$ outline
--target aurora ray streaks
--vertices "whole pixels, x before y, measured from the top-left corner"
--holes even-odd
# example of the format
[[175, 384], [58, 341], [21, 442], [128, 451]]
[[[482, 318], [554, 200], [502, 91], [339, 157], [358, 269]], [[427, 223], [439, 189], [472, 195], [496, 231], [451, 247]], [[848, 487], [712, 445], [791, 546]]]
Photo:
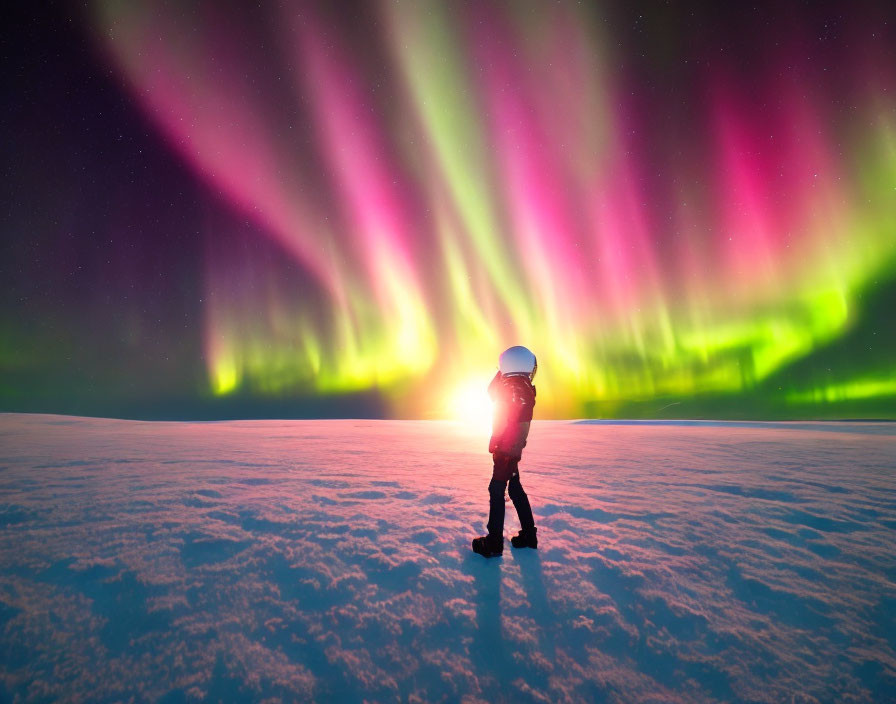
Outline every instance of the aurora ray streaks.
[[896, 60], [892, 12], [874, 4], [837, 9], [692, 9], [688, 12], [607, 4], [391, 1], [363, 4], [298, 3], [247, 9], [238, 5], [107, 1], [96, 4], [88, 21], [96, 51], [165, 146], [231, 217], [209, 216], [201, 227], [198, 271], [201, 347], [196, 385], [184, 392], [208, 399], [324, 397], [370, 391], [384, 397], [388, 416], [441, 417], [458, 383], [489, 377], [500, 349], [525, 343], [538, 353], [541, 417], [672, 415], [815, 417], [854, 415], [896, 418], [896, 359], [890, 350], [896, 267]]

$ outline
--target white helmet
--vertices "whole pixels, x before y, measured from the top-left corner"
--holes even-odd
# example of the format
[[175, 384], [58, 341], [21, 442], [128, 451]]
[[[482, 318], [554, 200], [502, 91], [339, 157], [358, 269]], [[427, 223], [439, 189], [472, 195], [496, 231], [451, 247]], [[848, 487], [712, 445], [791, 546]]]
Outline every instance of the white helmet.
[[533, 380], [537, 369], [537, 361], [535, 356], [528, 348], [521, 346], [513, 346], [504, 351], [499, 358], [499, 370], [504, 375], [526, 375]]

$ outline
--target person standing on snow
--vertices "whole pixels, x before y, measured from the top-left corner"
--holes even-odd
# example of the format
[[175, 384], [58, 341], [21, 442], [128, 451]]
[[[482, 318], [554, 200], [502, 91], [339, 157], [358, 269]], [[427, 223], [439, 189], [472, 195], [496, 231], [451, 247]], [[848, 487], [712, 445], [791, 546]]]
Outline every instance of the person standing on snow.
[[537, 548], [537, 531], [528, 498], [520, 482], [518, 464], [527, 439], [535, 403], [536, 390], [532, 383], [537, 369], [536, 355], [523, 346], [514, 346], [501, 353], [499, 360], [499, 370], [489, 384], [488, 391], [495, 405], [493, 427], [489, 450], [493, 455], [493, 475], [489, 484], [490, 506], [487, 528], [488, 534], [472, 541], [473, 551], [487, 557], [500, 555], [503, 551], [503, 530], [505, 507], [505, 489], [509, 486], [508, 493], [516, 509], [521, 526], [519, 533], [511, 538], [512, 546]]

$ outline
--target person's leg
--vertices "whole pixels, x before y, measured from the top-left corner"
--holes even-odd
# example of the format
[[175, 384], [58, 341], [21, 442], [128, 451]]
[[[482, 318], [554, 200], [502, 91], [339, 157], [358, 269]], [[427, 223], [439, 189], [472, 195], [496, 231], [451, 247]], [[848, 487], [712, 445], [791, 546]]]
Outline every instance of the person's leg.
[[505, 500], [504, 498], [507, 482], [493, 478], [489, 484], [490, 504], [489, 517], [487, 526], [488, 536], [491, 539], [503, 541], [503, 531], [505, 508]]
[[529, 501], [520, 481], [519, 474], [515, 473], [509, 480], [508, 493], [516, 509], [522, 530], [529, 531], [535, 528], [534, 519]]
[[515, 463], [511, 457], [501, 452], [494, 452], [493, 457], [493, 475], [489, 485], [490, 505], [489, 518], [487, 527], [490, 538], [503, 540], [503, 530], [505, 510], [505, 492], [508, 480], [515, 469]]

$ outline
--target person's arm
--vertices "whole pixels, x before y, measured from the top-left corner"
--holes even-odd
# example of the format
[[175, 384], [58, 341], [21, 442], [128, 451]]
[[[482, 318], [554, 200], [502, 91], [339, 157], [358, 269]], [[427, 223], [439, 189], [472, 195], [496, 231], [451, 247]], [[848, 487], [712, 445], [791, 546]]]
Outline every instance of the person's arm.
[[500, 381], [502, 377], [502, 373], [498, 370], [495, 375], [489, 384], [488, 389], [488, 393], [490, 397], [493, 401], [497, 400], [496, 397], [500, 388]]
[[510, 421], [505, 438], [506, 451], [512, 456], [519, 458], [527, 442], [535, 399], [534, 387], [528, 383], [524, 385], [522, 383], [514, 385], [514, 392], [512, 401], [513, 415]]
[[493, 426], [489, 444], [489, 452], [493, 453], [499, 450], [501, 443], [501, 438], [505, 430], [506, 404], [506, 398], [502, 398], [504, 387], [501, 381], [503, 375], [498, 371], [493, 378], [488, 387], [488, 392], [491, 399], [495, 406], [493, 414]]
[[523, 449], [526, 445], [531, 423], [527, 421], [521, 421], [509, 426], [503, 442], [505, 452], [513, 457], [520, 458]]

